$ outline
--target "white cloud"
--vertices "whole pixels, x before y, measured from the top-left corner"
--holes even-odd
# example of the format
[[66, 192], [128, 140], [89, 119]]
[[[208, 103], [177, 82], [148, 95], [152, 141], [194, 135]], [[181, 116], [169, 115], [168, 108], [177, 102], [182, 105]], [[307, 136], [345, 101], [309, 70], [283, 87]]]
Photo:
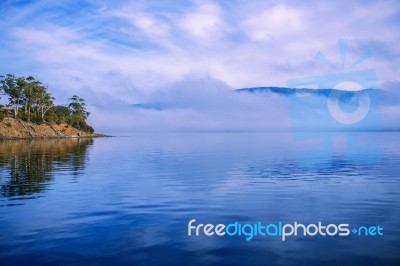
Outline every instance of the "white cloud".
[[274, 39], [284, 36], [290, 36], [298, 32], [303, 29], [303, 18], [300, 11], [282, 4], [280, 4], [266, 10], [258, 14], [251, 14], [253, 16], [243, 22], [243, 26], [244, 30], [249, 36], [253, 40], [258, 41], [262, 41]]
[[13, 33], [18, 41], [15, 45], [23, 48], [20, 50], [25, 50], [28, 56], [34, 57], [37, 60], [46, 64], [71, 62], [82, 59], [92, 59], [97, 57], [101, 57], [99, 44], [83, 38], [75, 32], [67, 28], [59, 27], [52, 25], [45, 29], [25, 28], [16, 28]]
[[126, 20], [146, 35], [153, 38], [160, 38], [160, 37], [164, 38], [169, 36], [170, 32], [170, 26], [166, 23], [159, 20], [146, 13], [142, 12], [131, 11], [123, 9], [119, 10], [110, 13], [110, 15], [119, 18], [121, 18]]
[[187, 34], [196, 39], [209, 39], [214, 38], [221, 33], [223, 25], [223, 21], [221, 13], [220, 7], [214, 4], [208, 3], [198, 2], [194, 11], [189, 12], [182, 17], [178, 24]]

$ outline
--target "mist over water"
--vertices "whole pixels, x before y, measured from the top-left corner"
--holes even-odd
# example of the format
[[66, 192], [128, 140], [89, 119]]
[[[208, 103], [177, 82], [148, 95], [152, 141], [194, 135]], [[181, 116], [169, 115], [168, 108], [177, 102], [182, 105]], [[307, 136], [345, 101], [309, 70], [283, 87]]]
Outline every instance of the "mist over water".
[[[139, 92], [134, 103], [114, 103], [110, 98], [104, 106], [91, 106], [91, 116], [89, 120], [99, 132], [120, 135], [128, 135], [134, 132], [143, 131], [163, 132], [168, 131], [255, 131], [332, 130], [343, 130], [340, 126], [334, 126], [326, 119], [332, 119], [328, 113], [327, 96], [315, 95], [306, 95], [308, 100], [303, 102], [301, 96], [294, 107], [289, 95], [271, 92], [239, 92], [222, 82], [206, 76], [190, 76], [145, 94]], [[399, 85], [395, 83], [388, 83], [375, 92], [377, 105], [369, 111], [377, 113], [379, 124], [378, 128], [375, 121], [356, 126], [352, 130], [361, 131], [380, 130], [399, 130], [400, 126], [398, 118], [400, 114], [398, 103], [400, 99], [398, 91]], [[351, 113], [358, 106], [352, 106], [344, 110]], [[293, 129], [293, 119], [302, 126]]]

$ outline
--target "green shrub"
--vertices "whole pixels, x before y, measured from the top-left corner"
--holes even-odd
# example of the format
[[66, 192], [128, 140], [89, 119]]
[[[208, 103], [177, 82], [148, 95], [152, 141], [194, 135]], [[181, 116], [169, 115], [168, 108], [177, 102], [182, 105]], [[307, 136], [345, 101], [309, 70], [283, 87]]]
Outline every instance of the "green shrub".
[[18, 118], [24, 121], [30, 121], [30, 118], [28, 113], [19, 112], [18, 114]]
[[44, 121], [42, 117], [41, 116], [37, 116], [34, 121], [36, 124], [41, 125]]
[[54, 113], [54, 112], [50, 112], [45, 115], [45, 119], [43, 119], [49, 122], [52, 123], [56, 122], [57, 118], [58, 120], [57, 114]]

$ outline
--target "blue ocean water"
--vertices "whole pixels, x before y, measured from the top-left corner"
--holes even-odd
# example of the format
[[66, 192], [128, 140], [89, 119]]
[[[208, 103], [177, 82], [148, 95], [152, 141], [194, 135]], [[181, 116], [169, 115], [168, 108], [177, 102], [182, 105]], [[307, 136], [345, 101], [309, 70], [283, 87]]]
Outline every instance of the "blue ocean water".
[[[270, 133], [216, 132], [188, 133], [142, 133], [127, 137], [57, 140], [20, 140], [0, 142], [0, 265], [229, 265], [400, 265], [400, 133], [390, 132], [346, 133]], [[351, 229], [356, 226], [382, 226], [384, 236], [359, 236], [352, 234], [346, 237], [334, 236], [292, 236], [283, 241], [280, 237], [256, 236], [248, 242], [244, 236], [188, 236], [188, 222], [195, 218], [197, 223], [276, 223], [344, 223], [350, 224]]]

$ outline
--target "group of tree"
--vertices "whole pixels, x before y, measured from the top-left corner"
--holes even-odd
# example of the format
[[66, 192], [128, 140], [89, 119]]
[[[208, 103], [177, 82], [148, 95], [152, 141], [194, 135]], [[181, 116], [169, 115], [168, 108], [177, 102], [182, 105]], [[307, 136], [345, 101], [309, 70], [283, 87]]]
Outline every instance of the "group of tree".
[[45, 122], [61, 124], [62, 123], [66, 123], [83, 131], [93, 133], [94, 129], [85, 122], [90, 113], [86, 109], [85, 100], [75, 95], [68, 99], [69, 103], [67, 106], [59, 105], [54, 104], [55, 99], [48, 90], [48, 88], [38, 80], [31, 76], [27, 77], [19, 77], [9, 74], [4, 76], [0, 76], [0, 95], [4, 95], [8, 96], [8, 104], [5, 106], [1, 106], [0, 119], [7, 115], [10, 109], [15, 119], [19, 119], [30, 122], [34, 122], [40, 124]]

